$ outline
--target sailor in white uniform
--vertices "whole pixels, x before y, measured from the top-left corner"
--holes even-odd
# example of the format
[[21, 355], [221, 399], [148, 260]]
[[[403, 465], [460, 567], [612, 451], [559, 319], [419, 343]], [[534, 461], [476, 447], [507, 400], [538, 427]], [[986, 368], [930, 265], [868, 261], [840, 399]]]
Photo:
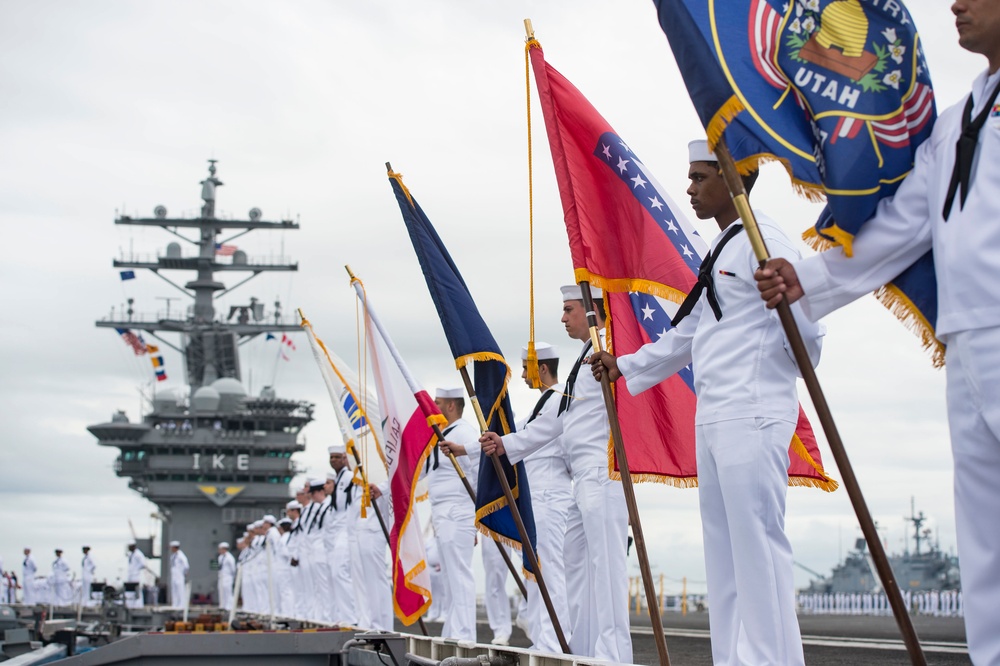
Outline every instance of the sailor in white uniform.
[[[568, 635], [570, 627], [567, 597], [564, 546], [567, 520], [573, 503], [572, 479], [565, 449], [559, 439], [526, 457], [524, 462], [530, 485], [537, 538], [537, 552], [548, 592], [564, 635]], [[517, 425], [518, 432], [530, 428], [533, 421], [548, 410], [558, 410], [564, 387], [558, 381], [558, 349], [544, 342], [535, 342], [541, 384], [538, 388], [541, 394], [529, 417]], [[524, 617], [528, 626], [527, 632], [533, 643], [533, 649], [560, 654], [561, 648], [552, 623], [536, 582], [525, 580], [528, 591], [527, 609]], [[527, 376], [527, 347], [521, 351], [523, 369], [522, 378], [531, 386]]]
[[917, 150], [914, 167], [891, 199], [883, 201], [853, 240], [853, 258], [836, 248], [798, 262], [772, 261], [758, 276], [762, 294], [772, 308], [784, 292], [792, 303], [800, 298], [806, 313], [815, 320], [886, 283], [929, 250], [933, 250], [938, 299], [936, 337], [946, 345], [947, 401], [954, 468], [956, 528], [969, 655], [974, 664], [1000, 664], [1000, 533], [995, 522], [1000, 510], [1000, 400], [1000, 292], [994, 279], [1000, 272], [1000, 143], [1000, 4], [994, 0], [956, 0], [952, 5], [961, 47], [988, 58], [988, 68], [973, 81], [971, 94], [939, 115], [931, 136]]
[[32, 557], [30, 548], [24, 548], [24, 558], [22, 568], [22, 573], [23, 603], [27, 605], [33, 605], [39, 602], [36, 595], [35, 579], [37, 574], [37, 565]]
[[[704, 281], [695, 286], [673, 320], [674, 327], [656, 341], [644, 345], [636, 353], [617, 358], [603, 352], [592, 359], [595, 378], [607, 367], [612, 382], [623, 376], [633, 396], [652, 387], [693, 363], [696, 395], [696, 453], [709, 604], [712, 615], [711, 644], [715, 664], [803, 664], [804, 656], [796, 614], [791, 545], [784, 531], [789, 444], [794, 434], [799, 412], [796, 383], [799, 373], [776, 313], [764, 308], [755, 293], [753, 275], [758, 263], [714, 155], [704, 140], [689, 143], [689, 194], [694, 211], [701, 220], [714, 218], [723, 233], [716, 238], [700, 269]], [[765, 243], [775, 256], [799, 257], [791, 242], [769, 218], [755, 211]], [[823, 328], [807, 321], [798, 306], [793, 310], [814, 366], [819, 361]], [[743, 178], [748, 192], [756, 179], [756, 173]]]
[[293, 617], [295, 614], [294, 585], [292, 577], [292, 568], [290, 564], [290, 551], [288, 545], [292, 532], [293, 521], [286, 516], [278, 521], [280, 536], [275, 549], [277, 562], [276, 573], [276, 590], [278, 597], [278, 613], [283, 617]]
[[218, 545], [218, 580], [217, 584], [218, 590], [219, 608], [227, 611], [232, 609], [233, 605], [233, 589], [236, 571], [236, 561], [234, 557], [230, 552], [230, 546], [228, 542], [220, 542]]
[[317, 479], [310, 480], [310, 489], [311, 503], [305, 516], [305, 532], [302, 553], [309, 570], [312, 584], [307, 594], [310, 611], [306, 618], [326, 622], [332, 621], [333, 609], [333, 585], [327, 556], [323, 530], [331, 508], [331, 500], [326, 493], [326, 479]]
[[[561, 441], [567, 452], [574, 484], [574, 505], [570, 508], [565, 542], [566, 580], [571, 627], [569, 641], [573, 654], [622, 663], [632, 663], [632, 650], [628, 612], [627, 545], [628, 515], [621, 483], [609, 479], [608, 467], [609, 426], [601, 388], [581, 366], [592, 352], [587, 316], [578, 284], [561, 287], [563, 302], [563, 322], [570, 337], [584, 343], [579, 357], [569, 375], [558, 409], [545, 411], [536, 418], [528, 429], [500, 437], [494, 433], [485, 433], [482, 438], [484, 453], [506, 453], [512, 465], [544, 447]], [[604, 312], [600, 289], [591, 289], [602, 338], [604, 334]]]
[[91, 587], [96, 569], [96, 564], [90, 553], [91, 548], [88, 546], [82, 546], [83, 557], [81, 563], [81, 604], [86, 607], [95, 606], [95, 601], [91, 599]]
[[308, 589], [307, 584], [308, 580], [302, 565], [302, 545], [304, 538], [301, 517], [303, 508], [301, 502], [297, 499], [287, 502], [285, 510], [286, 516], [292, 521], [285, 540], [285, 546], [287, 554], [291, 584], [293, 607], [286, 612], [289, 617], [305, 618], [305, 612], [307, 605], [305, 599]]
[[330, 510], [324, 525], [324, 536], [333, 592], [330, 600], [332, 621], [340, 625], [353, 626], [358, 625], [358, 616], [354, 585], [351, 572], [352, 564], [350, 531], [352, 524], [351, 513], [355, 487], [345, 445], [337, 444], [328, 447], [328, 459], [331, 470], [327, 473], [328, 489], [330, 496]]
[[140, 608], [144, 606], [144, 601], [142, 583], [142, 575], [146, 565], [146, 558], [135, 542], [128, 544], [128, 555], [127, 570], [125, 582], [136, 584], [136, 590], [134, 594], [130, 593], [126, 593], [125, 597], [126, 601], [126, 606], [130, 608]]
[[63, 549], [55, 549], [56, 558], [53, 562], [52, 567], [52, 586], [50, 590], [50, 603], [54, 605], [69, 605], [72, 601], [72, 593], [70, 581], [70, 567], [62, 557]]
[[387, 541], [375, 511], [377, 505], [388, 529], [392, 524], [392, 515], [389, 501], [389, 484], [385, 482], [370, 494], [372, 505], [364, 508], [365, 517], [362, 517], [363, 488], [355, 483], [350, 515], [351, 560], [352, 566], [351, 575], [354, 586], [358, 617], [358, 626], [372, 630], [393, 631], [393, 602], [390, 577], [386, 559]]
[[187, 598], [186, 583], [190, 568], [188, 558], [180, 548], [180, 542], [176, 540], [170, 542], [170, 605], [175, 608], [182, 608], [186, 606], [188, 600]]
[[448, 422], [443, 431], [444, 440], [428, 456], [426, 470], [433, 525], [437, 536], [437, 546], [450, 602], [445, 611], [442, 637], [472, 641], [476, 641], [476, 588], [472, 568], [472, 559], [476, 542], [475, 507], [466, 488], [447, 455], [449, 451], [454, 455], [466, 477], [475, 489], [478, 476], [480, 448], [477, 429], [461, 417], [464, 410], [464, 391], [459, 388], [438, 388], [435, 394], [435, 402]]

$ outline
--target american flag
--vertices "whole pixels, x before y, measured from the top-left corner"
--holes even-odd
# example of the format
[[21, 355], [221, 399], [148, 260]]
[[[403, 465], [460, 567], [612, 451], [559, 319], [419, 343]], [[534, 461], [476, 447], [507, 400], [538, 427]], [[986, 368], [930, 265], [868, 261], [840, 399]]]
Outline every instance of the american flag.
[[228, 244], [219, 244], [217, 243], [215, 247], [215, 254], [221, 256], [231, 256], [238, 250], [237, 246]]
[[140, 356], [146, 354], [148, 350], [146, 345], [140, 336], [136, 334], [129, 329], [115, 329], [121, 335], [123, 340], [132, 348], [136, 356]]

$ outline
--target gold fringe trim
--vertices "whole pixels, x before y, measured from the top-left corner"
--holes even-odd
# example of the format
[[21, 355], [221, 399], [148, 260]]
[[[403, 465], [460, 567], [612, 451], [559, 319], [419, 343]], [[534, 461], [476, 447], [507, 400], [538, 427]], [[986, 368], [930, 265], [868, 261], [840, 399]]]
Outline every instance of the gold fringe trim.
[[839, 486], [838, 482], [828, 476], [823, 468], [809, 453], [801, 439], [796, 432], [793, 436], [791, 442], [791, 448], [799, 457], [807, 462], [817, 473], [821, 475], [822, 479], [817, 479], [809, 477], [794, 476], [789, 476], [789, 486], [807, 486], [819, 488], [827, 492], [834, 492]]
[[[922, 346], [931, 353], [932, 363], [935, 368], [942, 368], [945, 363], [945, 346], [936, 337], [934, 329], [912, 301], [895, 285], [890, 283], [881, 287], [874, 292], [875, 297], [910, 330], [920, 338]], [[822, 251], [837, 246], [836, 242], [823, 236], [813, 228], [808, 228], [802, 235], [803, 240], [817, 251]], [[835, 235], [842, 234], [850, 237], [849, 233], [836, 227], [831, 227]], [[849, 250], [849, 245], [844, 245], [845, 255], [852, 256]], [[831, 230], [824, 230], [824, 234]]]
[[609, 278], [591, 273], [587, 268], [575, 268], [574, 273], [577, 283], [587, 281], [592, 285], [600, 288], [606, 292], [612, 292], [625, 293], [637, 291], [658, 296], [676, 303], [682, 303], [686, 297], [686, 293], [658, 282], [642, 279], [620, 278]]
[[[760, 154], [745, 158], [736, 162], [737, 169], [741, 174], [745, 175], [757, 169], [766, 162], [779, 162], [783, 165], [791, 180], [793, 188], [797, 194], [812, 202], [819, 202], [825, 199], [823, 187], [819, 185], [802, 181], [794, 177], [791, 165], [788, 160], [780, 158], [772, 154]], [[709, 146], [713, 150], [722, 137], [724, 130], [745, 108], [737, 96], [733, 94], [712, 117], [706, 129]]]
[[414, 500], [416, 502], [421, 502], [425, 501], [429, 499], [429, 491], [421, 495]]
[[[478, 523], [478, 512], [477, 514], [477, 522], [476, 527], [479, 532], [484, 535], [518, 551], [521, 552], [523, 546], [520, 542], [488, 529]], [[537, 582], [536, 576], [522, 566], [522, 575], [527, 579], [533, 582]], [[538, 567], [542, 568], [540, 562]]]
[[853, 243], [854, 235], [835, 224], [820, 231], [816, 231], [815, 227], [811, 227], [802, 233], [802, 239], [816, 251], [821, 251], [838, 246], [843, 248], [844, 254], [848, 257], [853, 257]]
[[890, 283], [875, 291], [876, 298], [910, 330], [920, 338], [923, 347], [931, 353], [932, 363], [935, 368], [942, 368], [945, 364], [945, 345], [936, 338], [934, 329], [912, 301], [897, 287]]
[[466, 354], [455, 359], [457, 369], [461, 369], [467, 365], [471, 361], [495, 361], [503, 364], [505, 368], [506, 372], [503, 382], [503, 387], [489, 411], [485, 416], [485, 423], [489, 425], [495, 413], [500, 412], [501, 425], [504, 432], [501, 434], [508, 434], [510, 431], [510, 427], [506, 420], [506, 417], [501, 409], [502, 402], [508, 393], [508, 387], [511, 376], [511, 370], [503, 356], [493, 352], [477, 352], [470, 354]]

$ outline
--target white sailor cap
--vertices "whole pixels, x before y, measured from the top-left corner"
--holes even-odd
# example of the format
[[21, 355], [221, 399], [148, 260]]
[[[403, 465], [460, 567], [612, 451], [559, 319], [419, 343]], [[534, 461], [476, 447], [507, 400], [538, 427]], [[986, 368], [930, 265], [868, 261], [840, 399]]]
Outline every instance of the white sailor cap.
[[[536, 341], [535, 344], [535, 349], [538, 360], [542, 360], [555, 359], [559, 358], [558, 353], [556, 348], [548, 343]], [[526, 361], [528, 357], [528, 347], [522, 347], [521, 352], [521, 360]]]
[[224, 541], [225, 542], [221, 542], [218, 544], [218, 548], [229, 549], [230, 547], [229, 543]]
[[334, 444], [329, 446], [328, 447], [328, 454], [346, 453], [346, 446], [343, 444]]
[[255, 529], [262, 527], [264, 525], [264, 521], [261, 519], [258, 520], [253, 522], [252, 525]]
[[464, 390], [461, 388], [437, 388], [435, 394], [435, 398], [448, 399], [460, 399], [464, 397]]
[[169, 547], [180, 547], [180, 541], [174, 540], [169, 542]]
[[292, 520], [286, 517], [279, 520], [278, 525], [288, 525], [288, 526], [292, 525]]
[[273, 525], [277, 523], [277, 520], [274, 515], [268, 514], [263, 517], [262, 521], [265, 523], [269, 523]]
[[331, 470], [326, 473], [326, 479], [330, 481], [335, 481], [337, 478], [337, 473]]
[[688, 143], [689, 163], [701, 161], [712, 162], [717, 162], [718, 160], [714, 153], [710, 149], [706, 140], [701, 139], [692, 141]]
[[[563, 301], [578, 300], [583, 300], [582, 291], [581, 287], [576, 284], [571, 285], [565, 285], [560, 288]], [[600, 288], [591, 285], [590, 289], [592, 299], [602, 298], [602, 292]]]
[[296, 500], [293, 500], [286, 503], [285, 507], [286, 511], [291, 510], [302, 510], [302, 504]]
[[321, 489], [325, 486], [325, 479], [321, 478], [313, 478], [309, 480], [309, 487], [310, 491], [313, 491]]

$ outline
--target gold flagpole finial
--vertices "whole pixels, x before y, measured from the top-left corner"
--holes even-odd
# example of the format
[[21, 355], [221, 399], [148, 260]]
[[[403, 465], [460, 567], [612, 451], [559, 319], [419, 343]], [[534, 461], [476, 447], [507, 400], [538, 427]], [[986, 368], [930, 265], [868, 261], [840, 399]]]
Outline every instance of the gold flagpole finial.
[[527, 18], [523, 20], [526, 34], [526, 39], [530, 40], [534, 39], [534, 33], [531, 21], [531, 19]]

